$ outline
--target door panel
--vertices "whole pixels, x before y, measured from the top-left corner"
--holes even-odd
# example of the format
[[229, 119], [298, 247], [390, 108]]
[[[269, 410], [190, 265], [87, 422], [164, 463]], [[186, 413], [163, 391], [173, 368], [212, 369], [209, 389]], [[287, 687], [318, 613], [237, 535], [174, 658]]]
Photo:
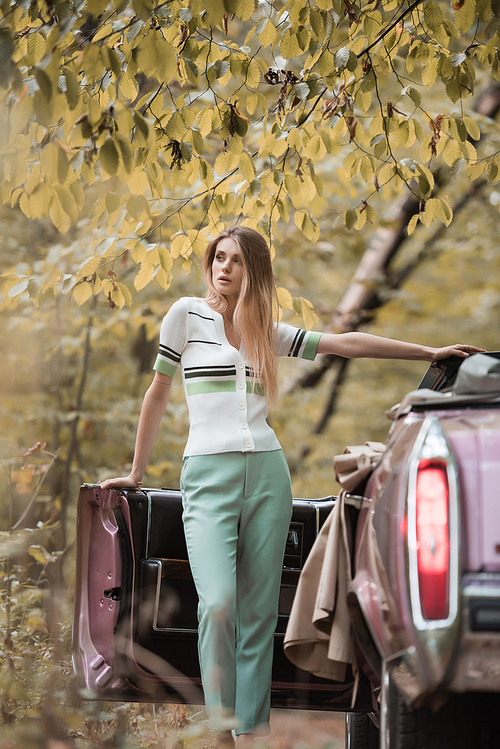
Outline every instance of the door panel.
[[[197, 651], [197, 597], [188, 560], [182, 522], [181, 492], [175, 490], [103, 491], [97, 486], [83, 485], [78, 501], [77, 564], [73, 653], [75, 670], [99, 699], [165, 701], [203, 703]], [[315, 677], [295, 667], [283, 654], [282, 642], [300, 572], [320, 528], [334, 504], [334, 497], [315, 500], [294, 499], [293, 515], [286, 546], [279, 603], [279, 616], [275, 637], [272, 700], [274, 706], [343, 710], [350, 707], [352, 683], [340, 684]], [[358, 694], [357, 709], [372, 709], [370, 687], [362, 681]]]

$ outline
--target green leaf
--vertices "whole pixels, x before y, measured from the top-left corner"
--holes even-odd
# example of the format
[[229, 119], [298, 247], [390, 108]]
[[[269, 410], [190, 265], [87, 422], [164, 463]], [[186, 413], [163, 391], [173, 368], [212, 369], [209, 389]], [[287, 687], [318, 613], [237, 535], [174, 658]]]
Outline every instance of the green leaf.
[[127, 174], [131, 174], [133, 169], [133, 157], [132, 150], [130, 144], [125, 137], [118, 133], [115, 136], [115, 141], [121, 155], [124, 167]]
[[476, 5], [475, 0], [465, 0], [465, 1], [461, 8], [455, 13], [455, 21], [458, 29], [462, 32], [466, 32], [474, 22], [476, 15]]
[[144, 195], [132, 195], [127, 202], [127, 210], [130, 215], [134, 218], [139, 220], [144, 213], [149, 214], [149, 208], [148, 203]]
[[433, 31], [437, 30], [442, 25], [443, 21], [443, 14], [441, 9], [439, 5], [433, 0], [429, 0], [424, 7], [424, 20], [429, 29]]
[[45, 175], [48, 181], [51, 185], [58, 183], [63, 184], [66, 180], [69, 170], [69, 164], [65, 153], [53, 142], [49, 142], [42, 151], [40, 161], [42, 171]]
[[431, 57], [425, 65], [422, 71], [422, 81], [425, 86], [430, 89], [434, 85], [437, 75], [437, 60], [435, 57]]
[[51, 80], [45, 70], [38, 67], [34, 69], [35, 78], [37, 82], [41, 92], [47, 101], [50, 101], [52, 94], [52, 84]]
[[409, 86], [406, 92], [409, 96], [413, 102], [417, 107], [420, 106], [421, 100], [421, 96], [417, 89], [414, 89], [416, 88]]
[[80, 93], [80, 87], [78, 81], [75, 77], [69, 70], [65, 70], [64, 75], [66, 83], [66, 92], [65, 92], [68, 103], [71, 109], [74, 109], [79, 99]]
[[133, 118], [136, 129], [136, 135], [139, 142], [144, 148], [148, 148], [149, 144], [150, 128], [148, 123], [140, 113], [134, 110]]
[[316, 67], [321, 76], [327, 77], [335, 73], [336, 68], [334, 55], [331, 50], [325, 49], [322, 53], [319, 59]]
[[351, 230], [357, 222], [358, 216], [356, 211], [351, 209], [345, 210], [344, 218], [344, 222], [347, 229]]
[[117, 149], [116, 144], [113, 138], [108, 138], [100, 149], [100, 158], [101, 164], [107, 173], [111, 176], [115, 175], [118, 168], [119, 160], [118, 150]]

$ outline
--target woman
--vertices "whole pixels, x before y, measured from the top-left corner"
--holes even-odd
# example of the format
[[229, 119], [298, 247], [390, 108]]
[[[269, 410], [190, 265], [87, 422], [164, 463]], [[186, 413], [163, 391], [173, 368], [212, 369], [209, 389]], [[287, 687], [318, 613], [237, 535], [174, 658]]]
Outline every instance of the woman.
[[220, 743], [233, 743], [229, 729], [235, 729], [237, 744], [247, 741], [256, 732], [268, 734], [273, 635], [276, 624], [282, 562], [292, 506], [289, 472], [278, 441], [266, 421], [267, 402], [276, 403], [277, 394], [276, 357], [285, 355], [313, 359], [316, 354], [335, 354], [349, 358], [366, 357], [434, 361], [454, 354], [463, 357], [483, 349], [458, 344], [436, 349], [355, 332], [340, 335], [315, 333], [272, 321], [276, 306], [275, 289], [269, 249], [263, 237], [252, 229], [238, 225], [227, 229], [209, 243], [204, 258], [204, 272], [208, 290], [206, 298], [182, 298], [173, 305], [162, 322], [155, 377], [146, 394], [140, 415], [132, 470], [128, 476], [102, 482], [102, 488], [134, 487], [141, 482], [163, 413], [168, 403], [172, 378], [181, 363], [191, 425], [181, 475], [184, 524], [190, 562], [199, 598], [199, 655], [206, 702], [212, 728], [220, 731]]

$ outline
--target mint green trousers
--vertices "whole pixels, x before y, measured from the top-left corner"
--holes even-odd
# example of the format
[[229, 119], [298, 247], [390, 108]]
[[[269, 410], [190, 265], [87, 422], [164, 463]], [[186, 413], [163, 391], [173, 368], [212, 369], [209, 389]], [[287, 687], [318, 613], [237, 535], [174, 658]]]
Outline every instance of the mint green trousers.
[[181, 487], [183, 498], [183, 520], [190, 563], [199, 599], [198, 614], [198, 647], [203, 685], [210, 727], [219, 730], [235, 729], [236, 734], [258, 732], [261, 736], [269, 733], [270, 699], [273, 639], [278, 613], [278, 600], [284, 551], [292, 510], [292, 497], [289, 472], [282, 450], [250, 453], [236, 452], [185, 458], [181, 476]]

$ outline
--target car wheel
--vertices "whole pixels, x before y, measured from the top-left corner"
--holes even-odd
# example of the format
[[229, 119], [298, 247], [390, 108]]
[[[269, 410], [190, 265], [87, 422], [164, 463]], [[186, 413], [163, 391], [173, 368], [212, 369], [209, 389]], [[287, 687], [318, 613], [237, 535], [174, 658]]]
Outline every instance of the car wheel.
[[385, 746], [396, 749], [479, 749], [480, 743], [473, 729], [478, 727], [474, 716], [473, 703], [467, 694], [449, 694], [444, 704], [438, 709], [433, 711], [430, 707], [423, 707], [415, 710], [408, 707], [394, 684], [390, 684], [390, 698], [385, 721]]
[[378, 749], [379, 745], [379, 730], [370, 718], [368, 714], [356, 713], [346, 713], [346, 722], [345, 749]]

